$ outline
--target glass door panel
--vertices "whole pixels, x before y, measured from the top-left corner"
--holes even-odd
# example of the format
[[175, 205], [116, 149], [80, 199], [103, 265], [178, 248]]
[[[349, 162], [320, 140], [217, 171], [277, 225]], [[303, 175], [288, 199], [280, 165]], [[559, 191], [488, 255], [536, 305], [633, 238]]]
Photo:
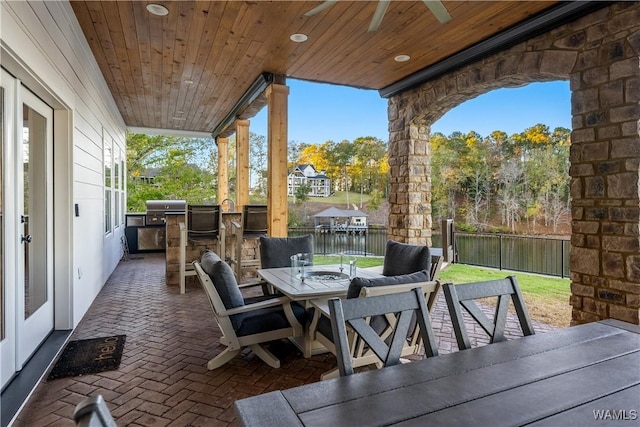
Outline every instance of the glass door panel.
[[17, 364], [20, 368], [53, 329], [53, 303], [52, 232], [52, 170], [53, 110], [21, 85], [18, 129], [16, 178], [17, 196], [16, 240], [17, 250], [17, 298], [20, 302], [17, 323], [18, 351]]
[[4, 307], [5, 303], [5, 291], [4, 270], [5, 262], [4, 239], [4, 211], [5, 207], [4, 194], [4, 136], [5, 129], [4, 120], [5, 115], [4, 114], [4, 88], [0, 85], [0, 342], [5, 340], [6, 335], [5, 328], [6, 323], [5, 316], [5, 311]]
[[4, 388], [53, 329], [53, 241], [52, 210], [53, 181], [52, 177], [53, 129], [53, 110], [4, 70], [0, 70], [0, 312], [0, 386]]
[[29, 106], [23, 105], [23, 141], [22, 145], [23, 185], [23, 213], [21, 218], [22, 228], [21, 242], [24, 249], [24, 286], [25, 320], [29, 317], [48, 301], [48, 290], [46, 274], [46, 268], [39, 268], [38, 263], [44, 262], [47, 258], [46, 248], [46, 209], [42, 209], [47, 205], [37, 200], [46, 201], [46, 184], [40, 180], [44, 177], [41, 171], [45, 170], [46, 148], [47, 119]]
[[17, 249], [15, 243], [16, 228], [15, 221], [15, 214], [17, 210], [13, 202], [15, 198], [15, 150], [13, 144], [15, 133], [16, 116], [15, 111], [15, 96], [16, 80], [5, 71], [0, 69], [0, 386], [4, 387], [13, 377], [17, 369], [16, 364], [17, 347], [16, 328], [18, 311], [16, 301], [16, 257]]

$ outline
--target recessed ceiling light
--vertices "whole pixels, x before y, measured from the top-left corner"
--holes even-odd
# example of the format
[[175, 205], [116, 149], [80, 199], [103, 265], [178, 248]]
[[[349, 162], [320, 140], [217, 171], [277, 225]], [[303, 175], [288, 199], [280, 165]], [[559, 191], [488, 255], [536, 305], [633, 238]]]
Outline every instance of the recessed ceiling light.
[[293, 41], [299, 43], [307, 41], [308, 37], [307, 35], [301, 33], [291, 34], [290, 39]]
[[180, 114], [184, 114], [184, 111], [180, 110], [177, 110], [176, 113], [177, 114], [182, 115]]
[[193, 85], [194, 83], [194, 81], [189, 79], [185, 79], [187, 80], [184, 80], [184, 83], [188, 85]]
[[173, 117], [173, 119], [178, 121], [181, 120], [186, 120], [186, 118], [184, 117]]
[[409, 55], [403, 54], [397, 56], [393, 59], [397, 62], [405, 62], [410, 60], [411, 59]]
[[146, 7], [147, 11], [151, 13], [158, 16], [164, 16], [168, 15], [169, 12], [167, 8], [159, 4], [148, 4]]

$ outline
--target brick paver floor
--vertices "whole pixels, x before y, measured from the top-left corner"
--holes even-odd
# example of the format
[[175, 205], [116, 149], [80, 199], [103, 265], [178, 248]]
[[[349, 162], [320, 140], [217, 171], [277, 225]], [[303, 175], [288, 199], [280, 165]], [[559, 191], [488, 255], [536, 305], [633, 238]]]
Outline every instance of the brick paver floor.
[[[71, 340], [123, 334], [127, 336], [121, 364], [118, 370], [91, 375], [41, 382], [15, 421], [15, 426], [74, 426], [72, 415], [76, 404], [87, 396], [102, 394], [118, 426], [238, 426], [233, 409], [234, 400], [279, 389], [283, 389], [319, 381], [321, 374], [335, 366], [335, 357], [327, 354], [304, 359], [296, 348], [284, 341], [273, 344], [271, 349], [282, 361], [280, 369], [270, 368], [248, 350], [221, 368], [211, 371], [206, 368], [207, 361], [223, 350], [218, 342], [220, 334], [205, 295], [195, 282], [188, 285], [186, 294], [180, 296], [178, 286], [165, 286], [164, 254], [147, 254], [120, 263], [72, 335]], [[439, 343], [440, 354], [458, 350], [442, 294], [431, 317]], [[510, 319], [508, 333], [515, 336], [521, 335], [517, 321]], [[537, 333], [553, 328], [536, 322], [534, 326]]]

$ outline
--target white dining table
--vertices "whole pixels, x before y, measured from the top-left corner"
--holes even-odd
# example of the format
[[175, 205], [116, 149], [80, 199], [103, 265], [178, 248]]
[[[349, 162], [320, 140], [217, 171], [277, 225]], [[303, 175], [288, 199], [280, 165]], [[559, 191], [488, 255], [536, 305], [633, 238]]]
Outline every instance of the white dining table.
[[[348, 264], [341, 269], [341, 264], [331, 264], [329, 265], [315, 265], [305, 267], [305, 280], [301, 278], [300, 273], [293, 273], [291, 267], [278, 268], [258, 269], [257, 274], [276, 289], [294, 301], [305, 301], [321, 297], [342, 296], [346, 294], [350, 281]], [[366, 278], [378, 278], [383, 276], [378, 272], [364, 268], [358, 268], [356, 276]]]
[[[315, 265], [305, 267], [305, 277], [303, 281], [299, 272], [293, 271], [291, 267], [258, 269], [257, 274], [274, 288], [291, 299], [300, 303], [307, 309], [312, 307], [311, 300], [320, 298], [345, 297], [350, 283], [349, 266], [345, 265], [341, 270], [341, 264], [331, 264], [329, 265]], [[291, 341], [301, 350], [305, 358], [327, 351], [325, 347], [312, 339], [307, 329], [302, 337], [292, 337]], [[378, 272], [364, 268], [357, 268], [356, 273], [357, 277], [370, 278], [384, 277]]]

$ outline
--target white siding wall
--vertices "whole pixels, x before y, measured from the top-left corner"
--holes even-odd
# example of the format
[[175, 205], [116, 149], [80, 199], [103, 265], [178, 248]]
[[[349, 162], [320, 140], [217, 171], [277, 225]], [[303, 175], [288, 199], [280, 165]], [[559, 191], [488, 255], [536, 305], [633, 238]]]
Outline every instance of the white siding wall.
[[[107, 132], [124, 151], [125, 143], [125, 126], [68, 2], [64, 1], [1, 1], [0, 6], [0, 33], [4, 52], [0, 59], [2, 66], [18, 77], [32, 90], [56, 110], [69, 110], [72, 124], [66, 138], [55, 137], [55, 150], [66, 150], [71, 153], [67, 183], [56, 182], [55, 197], [67, 197], [71, 207], [61, 209], [71, 218], [54, 218], [62, 224], [67, 222], [69, 235], [68, 254], [55, 259], [67, 259], [71, 265], [55, 265], [56, 269], [68, 270], [72, 286], [67, 288], [69, 294], [64, 296], [64, 285], [60, 289], [56, 283], [56, 299], [67, 299], [67, 311], [72, 310], [68, 321], [75, 327], [116, 266], [121, 256], [120, 237], [123, 233], [123, 227], [114, 228], [114, 232], [105, 237], [103, 219], [103, 132]], [[73, 206], [79, 204], [79, 217], [73, 217]], [[66, 304], [56, 305], [58, 310]], [[61, 225], [61, 233], [66, 231]]]

